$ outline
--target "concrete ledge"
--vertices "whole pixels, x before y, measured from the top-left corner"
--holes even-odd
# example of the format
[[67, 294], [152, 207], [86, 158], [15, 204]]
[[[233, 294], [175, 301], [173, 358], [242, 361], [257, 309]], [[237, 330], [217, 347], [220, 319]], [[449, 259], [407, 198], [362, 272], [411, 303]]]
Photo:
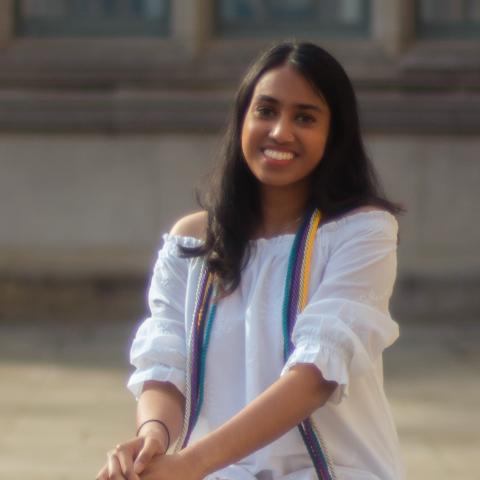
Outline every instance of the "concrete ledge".
[[410, 323], [415, 323], [427, 321], [435, 323], [444, 322], [448, 323], [465, 321], [479, 318], [480, 312], [480, 277], [476, 276], [451, 278], [408, 276], [398, 280], [391, 304], [392, 315], [401, 322]]
[[[51, 277], [24, 279], [0, 278], [0, 322], [12, 322], [17, 323], [30, 322], [34, 319], [38, 322], [82, 323], [99, 322], [134, 322], [144, 318], [148, 311], [146, 298], [149, 279], [149, 275], [142, 276], [96, 276], [80, 278], [55, 278]], [[400, 278], [397, 283], [391, 305], [392, 316], [401, 324], [422, 323], [459, 323], [478, 318], [480, 314], [480, 278], [460, 279], [449, 279], [415, 278]]]
[[[162, 91], [115, 91], [107, 92], [69, 91], [65, 92], [9, 90], [0, 90], [0, 131], [20, 133], [34, 132], [75, 133], [128, 133], [193, 132], [208, 133], [217, 132], [224, 126], [233, 97], [233, 90], [211, 91], [182, 91], [173, 89]], [[411, 134], [476, 134], [480, 132], [480, 93], [422, 92], [360, 92], [358, 96], [364, 130], [368, 133]]]
[[117, 323], [128, 322], [133, 323], [144, 317], [147, 311], [146, 293], [148, 286], [147, 277], [133, 277], [113, 278], [103, 277], [76, 279], [45, 278], [41, 279], [0, 279], [0, 323], [11, 323], [15, 324], [29, 322], [40, 323], [51, 322], [65, 324], [75, 323], [86, 324], [95, 323], [102, 324], [107, 321]]

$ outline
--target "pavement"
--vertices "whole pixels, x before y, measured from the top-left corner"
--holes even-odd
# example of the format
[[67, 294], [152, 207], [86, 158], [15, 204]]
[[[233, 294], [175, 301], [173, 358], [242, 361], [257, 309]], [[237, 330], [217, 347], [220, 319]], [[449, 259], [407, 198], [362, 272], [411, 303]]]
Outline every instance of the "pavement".
[[[18, 322], [0, 322], [0, 478], [11, 480], [77, 480], [92, 479], [104, 461], [106, 451], [123, 439], [129, 438], [134, 430], [135, 401], [124, 386], [128, 375], [127, 352], [134, 325], [126, 322], [51, 323], [34, 320]], [[436, 324], [433, 320], [417, 325], [410, 323], [401, 326], [401, 339], [385, 353], [385, 387], [392, 406], [408, 471], [408, 478], [412, 480], [430, 480], [442, 478], [480, 480], [480, 324], [477, 320]]]

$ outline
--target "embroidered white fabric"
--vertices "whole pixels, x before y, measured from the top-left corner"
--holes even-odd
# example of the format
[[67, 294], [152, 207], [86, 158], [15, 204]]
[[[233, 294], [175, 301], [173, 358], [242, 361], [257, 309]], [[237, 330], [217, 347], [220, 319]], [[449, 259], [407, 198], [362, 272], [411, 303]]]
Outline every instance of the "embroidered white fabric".
[[[312, 265], [309, 302], [297, 319], [293, 334], [295, 349], [285, 365], [283, 358], [282, 305], [288, 259], [294, 236], [290, 234], [251, 242], [252, 253], [237, 290], [219, 303], [210, 341], [205, 380], [205, 398], [199, 420], [191, 437], [191, 441], [220, 426], [296, 364], [309, 363], [316, 365], [325, 379], [334, 381], [339, 385], [327, 404], [312, 414], [326, 444], [340, 480], [397, 480], [405, 478], [395, 428], [383, 388], [382, 351], [398, 338], [398, 325], [390, 316], [388, 305], [396, 275], [397, 222], [389, 212], [375, 210], [354, 213], [320, 226], [316, 237]], [[138, 397], [146, 380], [170, 381], [183, 393], [185, 388], [186, 339], [190, 333], [196, 290], [201, 263], [200, 258], [186, 259], [179, 256], [178, 245], [190, 246], [199, 245], [200, 241], [190, 237], [164, 235], [164, 247], [159, 252], [149, 292], [151, 315], [140, 326], [131, 348], [131, 362], [136, 368], [128, 383], [130, 390]], [[299, 432], [295, 429], [237, 464], [209, 476], [206, 480], [223, 479], [230, 480], [259, 479], [308, 480], [316, 478]]]

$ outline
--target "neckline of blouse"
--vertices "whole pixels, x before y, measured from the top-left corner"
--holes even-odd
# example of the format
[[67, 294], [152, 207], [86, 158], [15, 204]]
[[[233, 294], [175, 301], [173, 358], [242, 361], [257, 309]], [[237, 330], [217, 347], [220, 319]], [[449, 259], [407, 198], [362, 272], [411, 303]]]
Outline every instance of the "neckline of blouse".
[[[383, 217], [384, 218], [396, 221], [394, 216], [389, 212], [385, 210], [371, 210], [367, 211], [362, 211], [351, 213], [337, 219], [329, 221], [319, 226], [318, 231], [333, 231], [342, 225], [360, 217], [367, 216]], [[266, 245], [270, 246], [279, 243], [290, 242], [295, 235], [295, 233], [286, 233], [267, 238], [260, 238], [249, 241], [257, 246]], [[192, 236], [174, 235], [167, 233], [163, 235], [164, 240], [170, 239], [178, 243], [180, 241], [185, 247], [194, 247], [202, 244], [203, 240], [197, 238]]]

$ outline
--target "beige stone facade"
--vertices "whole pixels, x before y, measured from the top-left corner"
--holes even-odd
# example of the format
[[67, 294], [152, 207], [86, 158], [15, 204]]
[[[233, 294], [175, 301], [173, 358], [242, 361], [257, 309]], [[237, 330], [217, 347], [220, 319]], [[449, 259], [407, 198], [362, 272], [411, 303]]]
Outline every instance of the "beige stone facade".
[[[236, 84], [250, 59], [273, 38], [223, 38], [215, 34], [213, 0], [175, 0], [172, 4], [172, 30], [167, 38], [70, 39], [16, 38], [12, 0], [0, 1], [0, 275], [2, 279], [82, 278], [135, 276], [145, 279], [161, 235], [177, 217], [195, 208], [194, 189], [213, 161]], [[419, 39], [415, 33], [415, 2], [411, 0], [372, 0], [369, 38], [359, 39], [305, 38], [322, 44], [342, 61], [356, 85], [368, 149], [392, 198], [405, 204], [409, 212], [400, 220], [399, 281], [393, 308], [402, 319], [419, 315], [470, 316], [479, 312], [480, 264], [480, 187], [480, 39]]]

